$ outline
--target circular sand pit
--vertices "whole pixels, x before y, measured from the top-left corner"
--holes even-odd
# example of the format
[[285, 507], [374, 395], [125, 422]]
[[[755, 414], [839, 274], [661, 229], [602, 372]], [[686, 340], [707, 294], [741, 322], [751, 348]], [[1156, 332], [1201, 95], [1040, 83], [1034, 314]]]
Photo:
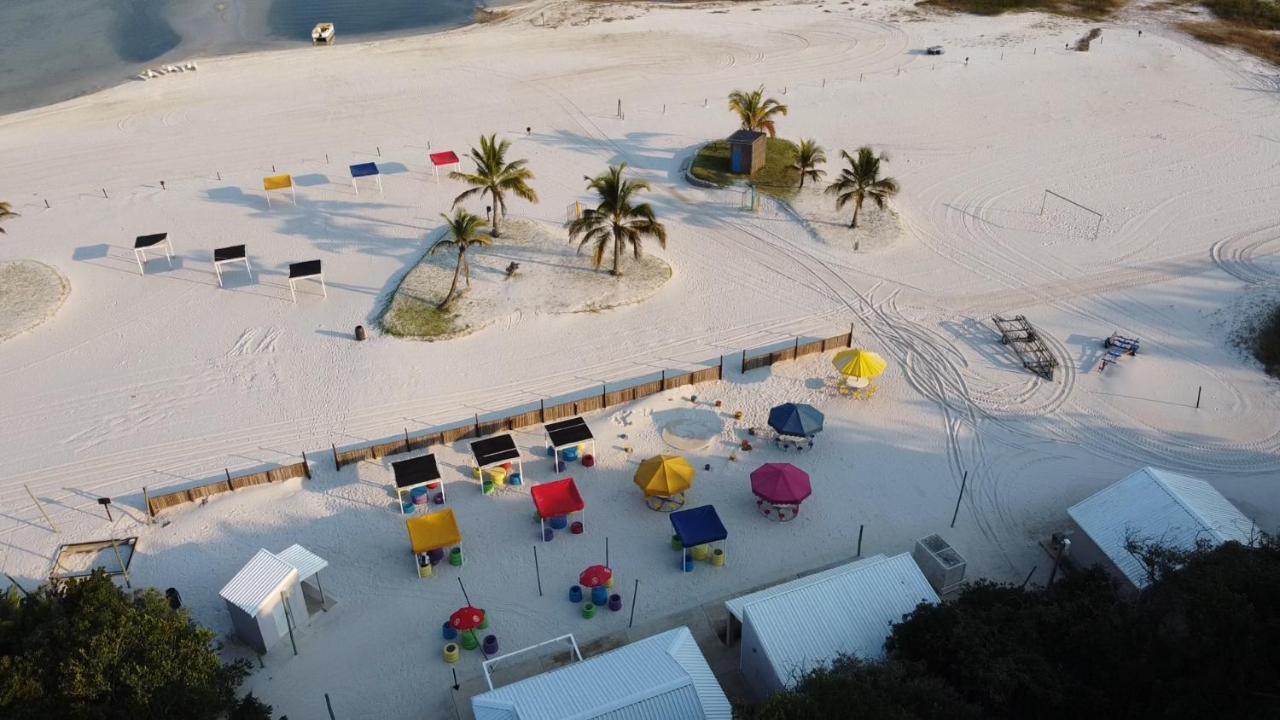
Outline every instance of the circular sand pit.
[[53, 267], [33, 260], [0, 262], [0, 342], [38, 326], [54, 315], [66, 299], [70, 288], [68, 281]]
[[669, 446], [685, 452], [697, 452], [707, 449], [724, 430], [724, 420], [715, 413], [708, 410], [688, 409], [665, 411], [664, 416], [670, 417], [661, 428], [662, 438]]

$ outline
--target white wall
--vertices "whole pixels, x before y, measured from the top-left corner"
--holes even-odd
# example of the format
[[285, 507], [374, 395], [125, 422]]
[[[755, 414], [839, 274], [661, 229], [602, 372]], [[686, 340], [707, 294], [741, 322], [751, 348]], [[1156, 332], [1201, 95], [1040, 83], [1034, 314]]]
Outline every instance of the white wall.
[[749, 616], [744, 618], [740, 651], [740, 668], [747, 682], [749, 690], [758, 699], [762, 700], [784, 689], [781, 681], [776, 675], [752, 623]]

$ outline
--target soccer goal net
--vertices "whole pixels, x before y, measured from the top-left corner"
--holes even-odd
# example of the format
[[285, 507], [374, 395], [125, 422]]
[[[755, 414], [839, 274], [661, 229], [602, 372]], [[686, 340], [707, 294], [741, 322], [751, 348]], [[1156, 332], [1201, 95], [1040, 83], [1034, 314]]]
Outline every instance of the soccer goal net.
[[1039, 214], [1042, 218], [1047, 216], [1056, 222], [1072, 227], [1080, 227], [1083, 233], [1087, 234], [1092, 241], [1097, 239], [1104, 218], [1103, 214], [1084, 205], [1051, 190], [1045, 189], [1042, 196], [1042, 203]]

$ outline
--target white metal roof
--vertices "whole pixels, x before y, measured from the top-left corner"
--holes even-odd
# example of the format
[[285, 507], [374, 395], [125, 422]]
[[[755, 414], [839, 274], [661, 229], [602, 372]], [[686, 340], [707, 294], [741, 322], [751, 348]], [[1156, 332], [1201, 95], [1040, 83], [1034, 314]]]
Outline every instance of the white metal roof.
[[600, 718], [612, 720], [731, 720], [731, 706], [688, 629], [680, 627], [629, 644], [615, 650], [475, 696], [472, 705], [476, 720], [586, 720]]
[[275, 553], [276, 557], [298, 569], [300, 579], [306, 579], [311, 577], [328, 566], [327, 561], [298, 544], [294, 544], [282, 551]]
[[259, 609], [267, 599], [277, 594], [297, 577], [298, 569], [263, 548], [220, 590], [220, 596], [252, 616], [256, 616]]
[[865, 564], [882, 560], [886, 557], [881, 553], [846, 564], [840, 565], [731, 599], [725, 602], [725, 609], [735, 618], [741, 622], [743, 608], [748, 604], [777, 594], [825, 580], [848, 572], [852, 569]]
[[817, 582], [800, 585], [754, 601], [743, 607], [744, 622], [753, 628], [777, 677], [788, 687], [801, 675], [844, 654], [875, 661], [884, 656], [884, 645], [892, 626], [921, 602], [936, 603], [940, 600], [910, 555], [903, 553], [889, 558], [873, 559]]
[[1142, 564], [1124, 548], [1129, 537], [1145, 541], [1159, 541], [1171, 546], [1190, 549], [1202, 538], [1216, 544], [1231, 540], [1247, 543], [1253, 539], [1253, 523], [1206, 481], [1155, 468], [1148, 467], [1137, 471], [1069, 508], [1068, 514], [1099, 548], [1137, 588], [1145, 587], [1149, 582]]

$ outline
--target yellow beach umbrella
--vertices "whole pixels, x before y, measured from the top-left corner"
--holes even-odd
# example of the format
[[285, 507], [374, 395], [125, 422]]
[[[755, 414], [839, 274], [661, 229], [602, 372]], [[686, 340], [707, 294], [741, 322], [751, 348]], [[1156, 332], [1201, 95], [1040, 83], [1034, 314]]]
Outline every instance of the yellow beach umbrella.
[[884, 372], [887, 366], [887, 362], [875, 352], [861, 349], [852, 349], [838, 352], [833, 359], [834, 368], [843, 375], [870, 379], [878, 376]]
[[643, 460], [635, 474], [634, 483], [644, 491], [646, 496], [672, 497], [687, 490], [692, 487], [695, 471], [693, 467], [682, 457], [670, 455], [660, 455]]

